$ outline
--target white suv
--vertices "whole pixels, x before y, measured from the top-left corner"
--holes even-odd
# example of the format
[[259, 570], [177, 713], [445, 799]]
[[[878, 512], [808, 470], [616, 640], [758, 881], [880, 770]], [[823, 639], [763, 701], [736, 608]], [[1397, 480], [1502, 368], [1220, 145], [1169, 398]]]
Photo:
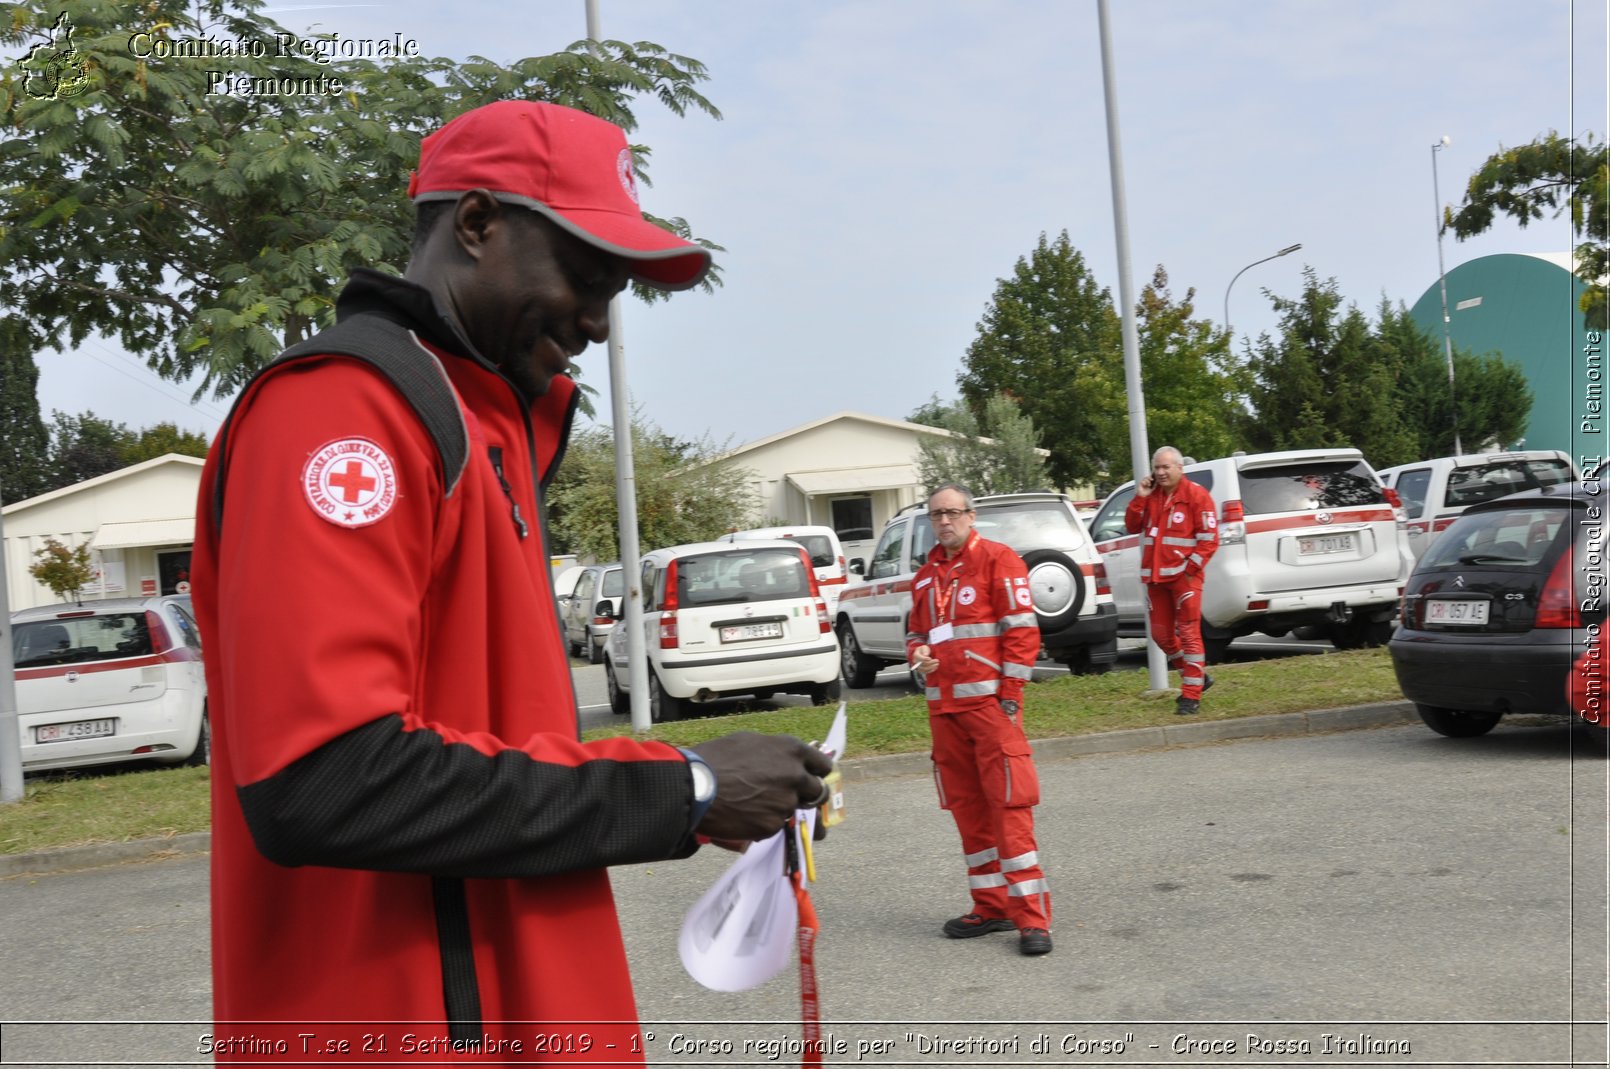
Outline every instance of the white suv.
[[82, 604], [56, 604], [21, 610], [11, 615], [12, 650], [21, 739], [21, 763], [25, 772], [135, 761], [163, 764], [205, 764], [210, 756], [201, 639], [186, 596], [97, 600]]
[[[1395, 612], [1413, 562], [1401, 510], [1394, 509], [1379, 479], [1357, 449], [1336, 448], [1245, 454], [1184, 465], [1185, 477], [1207, 488], [1220, 510], [1220, 547], [1206, 569], [1203, 593], [1203, 636], [1209, 662], [1221, 660], [1232, 638], [1257, 632], [1278, 636], [1296, 627], [1320, 625], [1339, 649], [1383, 644], [1391, 637]], [[1120, 633], [1143, 635], [1146, 610], [1139, 575], [1139, 536], [1126, 531], [1123, 515], [1136, 490], [1129, 481], [1105, 500], [1090, 528], [1106, 566], [1118, 608]]]
[[[652, 551], [640, 558], [651, 715], [654, 722], [678, 720], [692, 705], [735, 694], [751, 694], [764, 700], [779, 692], [806, 693], [818, 706], [839, 700], [838, 649], [807, 551], [797, 542], [778, 540], [697, 543]], [[627, 628], [615, 627], [605, 647], [606, 687], [611, 707], [617, 714], [630, 711]]]
[[1410, 549], [1416, 561], [1439, 534], [1471, 505], [1521, 491], [1577, 481], [1577, 471], [1568, 454], [1557, 450], [1528, 451], [1443, 457], [1379, 470], [1378, 475], [1386, 486], [1396, 491], [1406, 515]]
[[[983, 537], [1011, 546], [1026, 562], [1045, 656], [1064, 663], [1075, 673], [1099, 674], [1110, 669], [1117, 657], [1117, 615], [1103, 564], [1070, 498], [1063, 494], [1040, 492], [982, 496], [975, 499], [976, 528]], [[851, 584], [841, 593], [836, 620], [844, 681], [853, 688], [869, 687], [883, 666], [906, 663], [905, 635], [912, 602], [911, 583], [936, 541], [923, 502], [897, 513], [885, 526], [863, 581]]]

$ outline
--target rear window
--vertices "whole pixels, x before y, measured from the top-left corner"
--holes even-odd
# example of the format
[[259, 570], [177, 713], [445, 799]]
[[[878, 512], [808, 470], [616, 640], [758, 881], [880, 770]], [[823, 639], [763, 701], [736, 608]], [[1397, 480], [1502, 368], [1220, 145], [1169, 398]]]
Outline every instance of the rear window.
[[1246, 516], [1355, 507], [1385, 503], [1383, 491], [1372, 470], [1363, 461], [1333, 461], [1329, 462], [1306, 462], [1298, 465], [1245, 469], [1240, 472], [1241, 496], [1244, 512]]
[[1475, 467], [1461, 467], [1450, 470], [1444, 505], [1448, 507], [1463, 507], [1525, 490], [1574, 481], [1575, 476], [1568, 464], [1559, 458], [1498, 460]]
[[64, 619], [31, 621], [14, 625], [12, 645], [13, 661], [15, 668], [101, 661], [147, 655], [153, 652], [146, 616], [142, 612]]
[[810, 596], [810, 581], [798, 550], [779, 548], [761, 548], [681, 558], [677, 561], [677, 604], [682, 607], [743, 603], [800, 598]]
[[1483, 565], [1532, 569], [1554, 564], [1550, 553], [1558, 543], [1563, 544], [1570, 537], [1561, 538], [1561, 532], [1571, 515], [1567, 508], [1555, 506], [1534, 506], [1466, 513], [1459, 517], [1431, 544], [1420, 563], [1420, 570], [1441, 570]]
[[1020, 553], [1034, 548], [1052, 548], [1065, 550], [1079, 546], [1081, 541], [1074, 516], [1066, 505], [1059, 501], [1023, 502], [1001, 508], [981, 507], [975, 525], [983, 537], [1004, 543]]
[[828, 567], [837, 563], [832, 541], [827, 536], [818, 534], [806, 534], [804, 535], [785, 535], [784, 537], [799, 543], [809, 555], [813, 567]]

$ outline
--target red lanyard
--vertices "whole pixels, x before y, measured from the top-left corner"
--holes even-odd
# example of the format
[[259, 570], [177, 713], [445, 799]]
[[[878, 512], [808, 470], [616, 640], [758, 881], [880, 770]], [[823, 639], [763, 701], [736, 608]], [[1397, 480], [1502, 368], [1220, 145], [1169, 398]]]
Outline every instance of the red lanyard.
[[802, 1067], [818, 1066], [822, 1064], [822, 1051], [819, 1006], [819, 996], [814, 959], [814, 948], [819, 929], [819, 924], [815, 909], [799, 871], [790, 874], [798, 906], [797, 940], [799, 959], [803, 1051]]

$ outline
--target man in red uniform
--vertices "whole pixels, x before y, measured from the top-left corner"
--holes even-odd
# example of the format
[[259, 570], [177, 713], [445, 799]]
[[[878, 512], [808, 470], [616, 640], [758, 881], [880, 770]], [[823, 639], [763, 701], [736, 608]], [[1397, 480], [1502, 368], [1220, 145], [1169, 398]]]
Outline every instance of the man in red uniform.
[[[359, 269], [339, 298], [337, 327], [283, 357], [248, 385], [215, 442], [203, 476], [194, 556], [196, 612], [205, 635], [213, 747], [212, 948], [216, 1029], [202, 1044], [221, 1061], [640, 1061], [645, 1056], [606, 866], [688, 856], [702, 836], [738, 841], [769, 837], [797, 807], [821, 797], [828, 760], [795, 738], [734, 735], [689, 749], [622, 738], [582, 744], [543, 530], [542, 491], [562, 456], [577, 397], [569, 361], [607, 335], [607, 304], [631, 279], [670, 291], [698, 284], [709, 254], [646, 222], [637, 205], [630, 150], [618, 127], [567, 107], [510, 100], [465, 113], [425, 140], [410, 191], [420, 211], [412, 260], [403, 278]], [[387, 380], [380, 357], [414, 370]], [[417, 401], [433, 389], [446, 408]]]
[[1175, 708], [1178, 715], [1198, 714], [1202, 694], [1213, 682], [1205, 672], [1205, 651], [1201, 633], [1201, 596], [1205, 567], [1218, 547], [1218, 523], [1216, 507], [1207, 489], [1183, 477], [1183, 455], [1172, 446], [1163, 446], [1153, 454], [1152, 475], [1141, 479], [1124, 515], [1127, 531], [1140, 533], [1140, 577], [1148, 598], [1151, 638], [1166, 655], [1169, 667], [1179, 669], [1182, 689]]
[[946, 483], [928, 497], [928, 514], [938, 541], [914, 579], [907, 638], [908, 659], [925, 677], [936, 778], [942, 808], [950, 810], [962, 839], [973, 909], [943, 925], [945, 935], [961, 939], [1017, 928], [1021, 953], [1034, 956], [1052, 951], [1049, 888], [1037, 855], [1032, 808], [1039, 802], [1039, 784], [1032, 753], [1021, 723], [1023, 690], [1039, 654], [1041, 642], [1025, 564], [1010, 547], [985, 539], [976, 530], [972, 495], [966, 488]]

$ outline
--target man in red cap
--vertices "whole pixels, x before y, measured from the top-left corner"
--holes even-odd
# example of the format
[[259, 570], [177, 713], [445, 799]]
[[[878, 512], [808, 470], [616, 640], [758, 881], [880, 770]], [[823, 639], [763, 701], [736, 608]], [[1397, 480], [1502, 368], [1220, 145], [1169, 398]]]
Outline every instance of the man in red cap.
[[410, 192], [419, 209], [413, 258], [403, 278], [358, 269], [339, 298], [337, 326], [280, 357], [246, 387], [216, 440], [202, 479], [194, 562], [197, 613], [206, 637], [213, 758], [213, 956], [216, 1029], [203, 1043], [220, 1061], [642, 1061], [643, 1047], [606, 867], [690, 855], [700, 835], [729, 841], [767, 838], [797, 807], [818, 801], [828, 760], [793, 737], [733, 735], [688, 750], [625, 738], [579, 743], [576, 704], [550, 582], [541, 491], [562, 456], [577, 397], [569, 361], [607, 335], [607, 304], [632, 279], [669, 291], [696, 285], [710, 266], [707, 252], [645, 221], [637, 205], [631, 153], [619, 128], [574, 109], [513, 100], [472, 110], [425, 139]]

